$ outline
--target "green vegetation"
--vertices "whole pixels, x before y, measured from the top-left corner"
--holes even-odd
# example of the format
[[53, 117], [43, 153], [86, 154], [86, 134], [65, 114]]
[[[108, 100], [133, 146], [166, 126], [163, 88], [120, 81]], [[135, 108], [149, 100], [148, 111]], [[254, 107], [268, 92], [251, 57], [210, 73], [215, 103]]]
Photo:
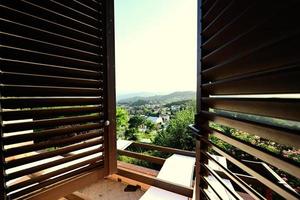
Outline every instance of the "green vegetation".
[[[120, 104], [117, 110], [120, 115], [117, 114], [117, 121], [122, 121], [117, 124], [118, 137], [124, 139], [152, 143], [156, 145], [171, 147], [186, 150], [194, 150], [195, 146], [195, 141], [188, 129], [188, 125], [194, 123], [195, 107], [195, 102], [194, 97], [189, 99], [181, 99], [177, 101], [169, 101], [170, 97], [175, 95], [167, 95], [169, 100], [162, 98], [162, 96], [157, 96], [135, 100], [137, 101], [126, 104]], [[214, 128], [233, 138], [269, 153], [286, 159], [290, 159], [290, 162], [294, 162], [296, 165], [300, 163], [300, 150], [274, 142], [246, 132], [211, 122], [209, 125]], [[259, 116], [210, 109], [210, 112], [217, 112], [218, 114], [263, 123], [296, 130], [300, 130], [300, 124], [295, 122]], [[228, 153], [240, 160], [260, 161], [259, 159], [223, 141], [210, 134], [209, 140]], [[294, 188], [299, 191], [300, 185], [300, 180], [270, 165], [271, 168]], [[157, 165], [120, 155], [119, 159], [131, 163], [155, 169], [160, 169]], [[134, 148], [129, 150], [149, 155], [167, 158], [170, 155], [162, 152]], [[238, 168], [228, 161], [228, 165], [229, 169], [237, 173], [245, 173]], [[150, 116], [153, 118], [166, 117], [161, 124], [150, 120]], [[160, 102], [159, 99], [165, 99]]]

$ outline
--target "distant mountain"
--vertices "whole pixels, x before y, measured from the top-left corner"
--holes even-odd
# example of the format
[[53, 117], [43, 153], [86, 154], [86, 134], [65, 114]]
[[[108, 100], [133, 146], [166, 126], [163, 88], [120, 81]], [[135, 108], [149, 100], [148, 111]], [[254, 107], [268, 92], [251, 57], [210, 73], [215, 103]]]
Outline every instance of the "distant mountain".
[[154, 96], [155, 94], [156, 93], [146, 92], [138, 92], [136, 93], [125, 93], [117, 94], [117, 101], [130, 98], [135, 97], [145, 97]]
[[131, 104], [139, 102], [148, 103], [152, 103], [165, 104], [174, 102], [179, 101], [187, 100], [191, 99], [195, 99], [196, 94], [195, 93], [194, 91], [181, 91], [179, 92], [175, 92], [165, 95], [157, 95], [145, 97], [141, 96], [136, 96], [119, 100], [118, 103], [121, 104]]

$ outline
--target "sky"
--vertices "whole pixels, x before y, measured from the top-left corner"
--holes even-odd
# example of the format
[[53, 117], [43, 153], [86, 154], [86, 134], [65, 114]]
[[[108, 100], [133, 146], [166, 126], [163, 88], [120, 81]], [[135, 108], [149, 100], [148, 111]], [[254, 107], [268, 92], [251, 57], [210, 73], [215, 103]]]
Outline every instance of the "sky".
[[115, 0], [115, 38], [116, 60], [116, 84], [117, 94], [142, 92], [161, 93], [167, 93], [175, 91], [195, 90], [196, 86], [196, 58], [197, 4], [196, 0]]

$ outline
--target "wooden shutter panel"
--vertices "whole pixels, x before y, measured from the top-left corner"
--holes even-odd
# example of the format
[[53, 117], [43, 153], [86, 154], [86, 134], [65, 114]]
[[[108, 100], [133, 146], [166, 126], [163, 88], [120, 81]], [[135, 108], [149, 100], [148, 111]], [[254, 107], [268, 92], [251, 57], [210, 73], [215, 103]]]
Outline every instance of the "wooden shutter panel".
[[[199, 198], [205, 198], [212, 199], [211, 193], [217, 198], [222, 199], [218, 191], [212, 185], [207, 176], [212, 176], [223, 185], [229, 194], [236, 199], [243, 199], [227, 186], [217, 173], [208, 166], [208, 161], [217, 164], [231, 181], [254, 199], [265, 199], [264, 195], [257, 192], [250, 183], [242, 179], [233, 172], [225, 168], [212, 157], [209, 151], [224, 157], [237, 168], [251, 176], [261, 187], [265, 187], [287, 199], [299, 199], [299, 193], [273, 179], [264, 171], [251, 162], [246, 162], [222, 148], [214, 141], [218, 140], [227, 144], [238, 151], [253, 157], [260, 162], [266, 163], [274, 169], [280, 169], [285, 173], [299, 180], [300, 176], [300, 167], [299, 162], [240, 139], [229, 133], [222, 131], [212, 124], [222, 125], [230, 129], [247, 133], [263, 139], [299, 150], [300, 144], [299, 128], [300, 120], [300, 83], [299, 79], [300, 75], [300, 3], [292, 0], [285, 1], [211, 0], [199, 1], [198, 24], [198, 73], [197, 112], [195, 126], [191, 127], [197, 134], [198, 139], [197, 146], [197, 189]], [[207, 188], [213, 189], [209, 193]]]
[[97, 0], [50, 1], [30, 0], [18, 1], [4, 0], [0, 2], [0, 20], [1, 82], [1, 175], [1, 199], [23, 199], [25, 195], [38, 191], [43, 188], [71, 178], [95, 169], [103, 170], [105, 176], [114, 172], [116, 167], [115, 136], [114, 130], [115, 120], [114, 56], [113, 1]]

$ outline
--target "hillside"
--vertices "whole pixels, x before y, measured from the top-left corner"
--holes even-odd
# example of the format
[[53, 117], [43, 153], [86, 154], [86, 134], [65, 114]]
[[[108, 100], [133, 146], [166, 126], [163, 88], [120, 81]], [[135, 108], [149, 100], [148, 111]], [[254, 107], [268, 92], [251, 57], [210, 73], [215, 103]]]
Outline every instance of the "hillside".
[[195, 99], [195, 92], [191, 91], [183, 91], [181, 92], [175, 92], [165, 95], [157, 95], [146, 97], [137, 96], [125, 99], [120, 100], [119, 99], [118, 104], [129, 104], [140, 103], [165, 104], [174, 102], [179, 101], [194, 99]]

